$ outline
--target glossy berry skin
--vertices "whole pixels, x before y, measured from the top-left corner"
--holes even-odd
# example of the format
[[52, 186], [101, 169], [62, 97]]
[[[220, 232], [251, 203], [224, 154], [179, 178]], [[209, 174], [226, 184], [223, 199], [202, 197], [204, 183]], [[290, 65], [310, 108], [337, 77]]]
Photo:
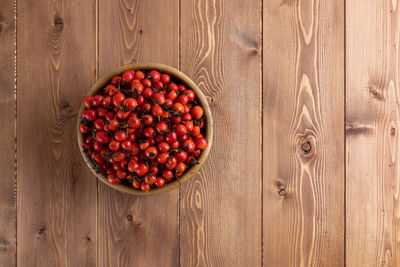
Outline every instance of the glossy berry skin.
[[84, 142], [82, 149], [90, 158], [96, 168], [106, 176], [109, 183], [129, 185], [134, 189], [146, 192], [158, 187], [162, 187], [171, 181], [181, 176], [192, 166], [196, 163], [203, 150], [208, 146], [205, 129], [206, 121], [203, 107], [199, 103], [193, 90], [187, 87], [168, 73], [164, 73], [157, 70], [129, 70], [115, 76], [97, 92], [93, 95], [84, 97], [84, 109], [79, 126]]

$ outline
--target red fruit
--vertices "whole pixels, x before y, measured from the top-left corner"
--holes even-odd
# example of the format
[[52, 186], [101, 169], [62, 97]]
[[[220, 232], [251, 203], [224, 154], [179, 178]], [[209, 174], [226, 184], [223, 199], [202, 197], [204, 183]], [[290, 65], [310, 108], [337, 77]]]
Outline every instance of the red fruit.
[[101, 130], [104, 129], [104, 126], [106, 122], [105, 121], [103, 118], [97, 118], [94, 122], [93, 124], [94, 126], [97, 130]]
[[160, 143], [164, 141], [164, 136], [161, 134], [160, 134], [155, 137], [155, 141], [158, 143]]
[[188, 98], [188, 99], [190, 102], [194, 100], [195, 99], [195, 95], [194, 91], [190, 90], [185, 90], [184, 92], [184, 96], [185, 94]]
[[181, 117], [179, 116], [174, 116], [171, 118], [171, 122], [174, 124], [177, 124], [181, 122]]
[[122, 141], [126, 139], [127, 137], [127, 135], [125, 131], [121, 130], [120, 130], [116, 132], [114, 138], [118, 141]]
[[133, 81], [135, 77], [135, 72], [131, 70], [127, 70], [129, 71], [125, 71], [122, 76], [122, 81], [127, 82], [125, 83], [129, 83]]
[[152, 139], [154, 136], [155, 130], [151, 127], [146, 127], [143, 131], [144, 138], [145, 136], [148, 139]]
[[170, 157], [165, 165], [166, 168], [171, 170], [175, 168], [177, 165], [177, 159], [174, 157]]
[[178, 149], [180, 147], [180, 143], [178, 140], [176, 141], [172, 144], [171, 143], [171, 148], [174, 149]]
[[122, 79], [121, 76], [114, 76], [111, 82], [111, 84], [115, 85], [116, 86], [120, 85]]
[[160, 81], [156, 81], [158, 82], [153, 82], [153, 87], [154, 87], [156, 91], [160, 91], [163, 90], [164, 84]]
[[141, 71], [136, 71], [135, 76], [136, 79], [139, 80], [143, 80], [145, 78], [145, 74]]
[[200, 127], [196, 125], [194, 125], [192, 130], [191, 132], [191, 136], [197, 137], [196, 136], [200, 135]]
[[191, 121], [192, 119], [192, 117], [190, 113], [186, 113], [182, 115], [182, 120], [185, 121]]
[[179, 96], [177, 100], [177, 102], [182, 104], [185, 105], [187, 104], [189, 100], [187, 96], [184, 94], [183, 94]]
[[114, 118], [115, 114], [114, 112], [110, 111], [111, 112], [107, 112], [104, 117], [105, 117], [106, 120], [110, 121]]
[[178, 90], [178, 86], [174, 83], [170, 83], [168, 87], [169, 92], [170, 91], [174, 91]]
[[142, 106], [142, 110], [147, 111], [145, 112], [149, 112], [151, 110], [152, 106], [150, 103], [146, 103]]
[[80, 125], [80, 132], [83, 133], [87, 133], [90, 129], [86, 124], [81, 122]]
[[86, 151], [84, 150], [88, 151], [92, 151], [93, 149], [93, 145], [91, 144], [83, 144], [83, 151]]
[[108, 129], [112, 131], [116, 131], [118, 129], [119, 125], [119, 121], [117, 119], [113, 119], [109, 122]]
[[141, 191], [145, 191], [146, 192], [150, 190], [150, 185], [144, 182], [142, 182], [140, 186]]
[[190, 107], [188, 105], [184, 105], [184, 114], [186, 114], [190, 113]]
[[90, 96], [85, 96], [84, 99], [84, 104], [85, 108], [89, 109], [92, 108], [93, 104], [93, 97], [89, 95]]
[[110, 137], [105, 133], [107, 132], [105, 132], [101, 130], [101, 131], [96, 132], [96, 140], [102, 144], [105, 144], [109, 142], [110, 141]]
[[182, 124], [178, 124], [175, 129], [175, 131], [178, 136], [182, 136], [187, 134], [187, 128]]
[[192, 151], [192, 155], [195, 157], [198, 157], [200, 155], [201, 151], [198, 149], [196, 149], [193, 153]]
[[103, 147], [101, 143], [97, 141], [96, 140], [93, 144], [93, 149], [96, 151], [101, 151], [101, 150]]
[[151, 125], [153, 122], [153, 117], [151, 115], [147, 114], [145, 115], [143, 115], [142, 118], [141, 118], [144, 123], [145, 124], [147, 125]]
[[169, 99], [173, 101], [176, 99], [177, 99], [178, 96], [175, 90], [170, 91], [167, 95], [167, 99]]
[[182, 146], [183, 150], [187, 152], [188, 153], [190, 153], [194, 151], [195, 149], [195, 144], [192, 140], [188, 140], [184, 142], [183, 142]]
[[145, 179], [143, 180], [150, 185], [155, 183], [156, 181], [156, 176], [153, 174], [149, 175], [146, 175]]
[[183, 114], [184, 112], [184, 106], [180, 103], [174, 103], [173, 108], [178, 114]]
[[148, 139], [150, 146], [154, 146], [156, 143], [154, 138], [149, 138], [151, 139]]
[[145, 79], [141, 82], [144, 87], [144, 88], [148, 88], [152, 86], [152, 84], [150, 80], [149, 79]]
[[127, 139], [132, 142], [132, 143], [136, 141], [136, 137], [135, 133], [132, 133], [128, 134], [128, 135]]
[[145, 154], [147, 158], [151, 159], [155, 159], [157, 157], [158, 153], [157, 149], [153, 146], [148, 147], [145, 151]]
[[170, 145], [174, 143], [176, 140], [177, 142], [177, 134], [174, 132], [170, 132], [166, 133], [165, 137], [165, 141]]
[[127, 109], [132, 110], [133, 110], [137, 107], [138, 103], [137, 103], [136, 99], [132, 98], [128, 98], [124, 100], [123, 104]]
[[114, 106], [121, 106], [121, 105], [125, 99], [125, 95], [124, 94], [119, 92], [119, 93], [114, 94], [112, 100]]
[[145, 102], [145, 100], [143, 96], [141, 95], [139, 95], [137, 99], [138, 105], [143, 105]]
[[158, 155], [157, 160], [158, 163], [163, 164], [167, 163], [167, 162], [169, 158], [169, 154], [167, 153], [162, 153]]
[[187, 140], [188, 140], [189, 136], [188, 138], [188, 135], [181, 135], [183, 136], [179, 136], [178, 140], [181, 142], [183, 142]]
[[131, 111], [123, 112], [122, 110], [118, 110], [117, 115], [118, 118], [122, 120], [124, 120], [129, 116], [130, 112]]
[[104, 107], [99, 107], [99, 109], [98, 107], [96, 111], [97, 113], [97, 117], [105, 117], [106, 112], [107, 114], [107, 109], [103, 108]]
[[131, 90], [136, 94], [140, 95], [143, 91], [144, 90], [144, 86], [139, 82], [141, 81], [135, 80], [134, 80], [131, 85]]
[[167, 181], [173, 178], [173, 173], [172, 171], [168, 169], [164, 169], [161, 174], [162, 174], [162, 175]]
[[152, 113], [153, 117], [155, 117], [162, 116], [162, 115], [164, 112], [161, 106], [157, 104], [158, 105], [154, 105], [152, 109]]
[[109, 107], [111, 104], [111, 100], [113, 99], [109, 96], [108, 96], [104, 98], [102, 102], [102, 106], [105, 107]]
[[[118, 90], [116, 86], [112, 84], [108, 84], [105, 89], [106, 93], [108, 93], [109, 96], [113, 96], [114, 94], [118, 92]], [[103, 105], [104, 107], [104, 104]]]
[[128, 165], [128, 168], [129, 172], [133, 172], [132, 173], [136, 171], [139, 167], [139, 163], [136, 161], [131, 160]]
[[199, 106], [195, 106], [191, 108], [191, 114], [194, 119], [200, 119], [203, 115], [203, 109]]
[[97, 107], [101, 105], [104, 98], [104, 96], [100, 95], [95, 95], [93, 98], [93, 106]]
[[142, 95], [144, 98], [149, 99], [151, 98], [153, 94], [153, 90], [151, 88], [147, 88], [143, 91]]
[[[194, 125], [192, 121], [186, 121], [185, 124], [185, 126], [188, 132], [194, 131], [193, 130]], [[190, 115], [189, 113], [188, 115]]]
[[178, 91], [181, 91], [182, 92], [186, 90], [186, 87], [183, 85], [178, 85]]
[[120, 147], [120, 142], [116, 141], [117, 140], [112, 140], [108, 145], [109, 149], [112, 151], [118, 151]]
[[168, 129], [168, 125], [165, 121], [161, 121], [159, 122], [155, 125], [155, 129], [157, 133], [162, 133], [167, 131]]
[[133, 180], [132, 184], [133, 188], [138, 189], [141, 187], [141, 183], [138, 179], [134, 179], [136, 180]]
[[120, 169], [116, 171], [117, 177], [120, 179], [125, 179], [127, 176], [127, 172], [125, 170], [121, 169]]
[[149, 168], [149, 166], [148, 165], [144, 163], [140, 163], [137, 169], [136, 170], [136, 174], [141, 177], [142, 177], [148, 172]]
[[132, 148], [132, 144], [130, 140], [124, 140], [121, 144], [122, 149], [124, 149], [126, 151], [130, 151]]
[[186, 165], [182, 162], [181, 162], [179, 163], [178, 163], [176, 168], [175, 171], [176, 172], [176, 176], [180, 177], [184, 173], [186, 169]]
[[178, 151], [174, 153], [174, 157], [176, 158], [178, 162], [184, 162], [187, 158], [187, 153], [185, 151], [181, 150], [178, 149]]
[[207, 147], [208, 143], [206, 138], [202, 137], [203, 138], [196, 138], [195, 141], [196, 148], [201, 149], [199, 150], [203, 150]]
[[120, 180], [116, 178], [114, 174], [109, 174], [108, 177], [108, 182], [111, 184], [118, 184], [122, 182]]
[[97, 115], [95, 110], [91, 109], [83, 111], [82, 116], [88, 120], [89, 121], [93, 121], [96, 117]]
[[160, 144], [159, 142], [158, 148], [161, 153], [163, 153], [168, 152], [170, 148], [169, 144], [165, 142], [161, 142]]
[[128, 126], [133, 129], [135, 129], [139, 128], [140, 124], [140, 120], [136, 117], [132, 116], [130, 116], [127, 123], [128, 123]]
[[152, 97], [152, 99], [156, 104], [163, 105], [165, 102], [165, 96], [161, 93], [155, 93]]
[[170, 75], [166, 74], [162, 74], [161, 77], [161, 82], [165, 84], [168, 84], [166, 83], [170, 82]]
[[150, 145], [149, 141], [147, 140], [140, 142], [139, 148], [141, 149], [139, 150], [146, 150]]
[[155, 183], [156, 187], [162, 187], [165, 183], [165, 179], [161, 177], [159, 177], [157, 178]]
[[152, 70], [152, 72], [151, 70], [149, 74], [150, 78], [149, 79], [154, 82], [155, 80], [156, 82], [160, 80], [161, 76], [159, 72], [154, 70]]
[[114, 154], [113, 155], [113, 159], [115, 162], [119, 162], [126, 158], [126, 153], [122, 152], [118, 152]]

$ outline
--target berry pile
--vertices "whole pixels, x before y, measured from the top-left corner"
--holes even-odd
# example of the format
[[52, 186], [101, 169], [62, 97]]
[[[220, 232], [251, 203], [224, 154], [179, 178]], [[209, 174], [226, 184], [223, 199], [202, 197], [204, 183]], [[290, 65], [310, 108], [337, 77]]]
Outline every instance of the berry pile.
[[204, 136], [204, 124], [203, 108], [197, 103], [194, 91], [173, 80], [170, 75], [155, 70], [149, 71], [129, 70], [124, 72], [122, 76], [116, 76], [102, 89], [93, 96], [84, 96], [84, 102], [85, 110], [81, 113], [80, 131], [84, 138], [83, 150], [89, 157], [97, 170], [107, 176], [109, 183], [116, 184], [123, 183], [146, 192], [155, 187], [162, 187], [167, 183], [182, 176], [189, 167], [197, 163], [197, 159], [202, 151], [207, 147], [208, 141]]

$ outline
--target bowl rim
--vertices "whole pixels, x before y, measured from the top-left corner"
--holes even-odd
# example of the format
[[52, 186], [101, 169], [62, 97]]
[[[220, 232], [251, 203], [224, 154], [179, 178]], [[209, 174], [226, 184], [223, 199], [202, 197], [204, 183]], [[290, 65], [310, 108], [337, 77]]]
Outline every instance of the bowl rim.
[[82, 151], [83, 139], [83, 135], [79, 129], [81, 119], [79, 119], [84, 109], [83, 100], [80, 106], [77, 121], [77, 133], [79, 149], [87, 165], [95, 176], [108, 186], [121, 192], [133, 195], [157, 195], [177, 188], [192, 178], [204, 164], [210, 152], [213, 139], [213, 126], [212, 115], [208, 104], [206, 98], [197, 85], [185, 74], [176, 68], [166, 65], [158, 63], [134, 63], [117, 68], [98, 79], [88, 92], [84, 95], [93, 95], [105, 86], [114, 76], [122, 73], [127, 70], [150, 70], [154, 69], [169, 74], [176, 80], [178, 80], [194, 91], [198, 101], [204, 110], [206, 131], [205, 136], [208, 142], [208, 146], [201, 153], [198, 159], [198, 164], [191, 167], [177, 180], [171, 181], [164, 186], [159, 188], [155, 187], [147, 192], [144, 192], [122, 184], [110, 184], [102, 173], [97, 173], [94, 168], [93, 164], [87, 155]]

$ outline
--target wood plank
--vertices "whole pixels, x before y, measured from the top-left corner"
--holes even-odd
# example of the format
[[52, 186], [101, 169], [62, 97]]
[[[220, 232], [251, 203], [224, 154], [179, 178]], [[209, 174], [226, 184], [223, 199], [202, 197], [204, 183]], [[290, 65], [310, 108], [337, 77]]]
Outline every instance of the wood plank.
[[399, 57], [400, 9], [398, 1], [377, 1], [347, 0], [346, 5], [346, 108], [346, 143], [347, 211], [346, 244], [347, 266], [400, 266], [400, 213], [399, 190], [400, 186], [399, 145], [400, 114], [399, 103]]
[[261, 266], [261, 108], [261, 20], [260, 1], [255, 0], [243, 2], [239, 0], [227, 1], [196, 0], [196, 1], [181, 1], [181, 69], [195, 81], [206, 96], [212, 111], [214, 122], [214, 140], [210, 155], [199, 174], [181, 188], [180, 223], [180, 266]]
[[97, 180], [90, 173], [78, 150], [76, 135], [76, 122], [78, 109], [85, 93], [95, 81], [96, 53], [95, 23], [96, 10], [94, 1], [81, 1], [77, 0], [65, 1], [56, 0], [52, 1], [39, 0], [35, 1], [22, 0], [18, 2], [18, 47], [17, 55], [18, 89], [17, 105], [18, 115], [17, 130], [18, 146], [18, 236], [17, 261], [19, 266], [96, 266], [96, 208]]
[[15, 109], [14, 78], [15, 64], [14, 60], [15, 44], [15, 23], [14, 18], [15, 14], [14, 5], [14, 1], [8, 0], [0, 0], [0, 59], [1, 63], [0, 68], [0, 97], [1, 101], [0, 110], [0, 125], [2, 125], [0, 132], [1, 139], [0, 146], [0, 171], [1, 169], [0, 183], [0, 266], [13, 266], [16, 262], [16, 205], [15, 182]]
[[344, 106], [344, 2], [332, 0], [326, 1], [318, 1], [264, 0], [263, 46], [264, 50], [263, 59], [263, 158], [263, 224], [264, 266], [344, 266]]
[[[157, 196], [145, 197], [130, 196], [111, 189], [104, 184], [99, 183], [98, 211], [98, 229], [99, 233], [98, 254], [99, 266], [179, 266], [178, 211], [178, 190]], [[99, 66], [100, 76], [117, 67], [134, 62], [158, 62], [178, 67], [179, 51], [179, 27], [178, 0], [166, 1], [162, 0], [148, 1], [121, 1], [108, 0], [100, 1], [99, 12]]]

